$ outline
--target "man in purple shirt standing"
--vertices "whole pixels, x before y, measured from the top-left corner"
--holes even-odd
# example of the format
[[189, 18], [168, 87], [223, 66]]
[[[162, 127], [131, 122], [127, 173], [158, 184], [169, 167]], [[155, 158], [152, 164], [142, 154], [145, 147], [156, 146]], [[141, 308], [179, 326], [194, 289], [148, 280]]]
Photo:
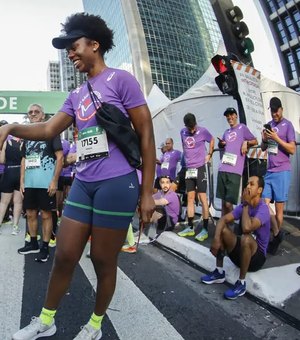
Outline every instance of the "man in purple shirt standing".
[[[194, 236], [195, 232], [193, 227], [193, 223], [195, 211], [195, 205], [196, 192], [198, 193], [198, 197], [201, 203], [202, 207], [203, 227], [200, 233], [195, 238], [199, 241], [203, 241], [208, 238], [208, 226], [209, 210], [206, 192], [207, 188], [207, 182], [206, 163], [210, 161], [214, 146], [214, 138], [206, 128], [198, 126], [196, 120], [195, 115], [191, 113], [187, 113], [184, 117], [185, 128], [182, 129], [180, 133], [182, 142], [184, 156], [186, 163], [186, 187], [188, 198], [187, 209], [188, 223], [188, 227], [177, 234], [182, 237], [189, 236]], [[206, 155], [206, 150], [205, 143], [209, 143], [209, 151]]]
[[262, 196], [268, 205], [270, 204], [271, 200], [275, 201], [275, 218], [272, 217], [272, 212], [271, 210], [273, 239], [269, 245], [268, 252], [274, 255], [277, 250], [279, 245], [283, 239], [283, 233], [280, 229], [283, 222], [283, 217], [284, 203], [287, 201], [291, 175], [291, 168], [290, 155], [294, 155], [296, 148], [295, 140], [296, 141], [294, 128], [291, 122], [283, 117], [283, 107], [280, 99], [272, 96], [269, 107], [271, 111], [272, 120], [264, 126], [264, 129], [262, 135], [262, 150], [268, 150], [268, 165], [267, 172], [265, 176], [265, 188]]
[[[224, 297], [231, 300], [243, 295], [246, 293], [246, 284], [245, 279], [247, 271], [254, 272], [260, 270], [266, 259], [266, 254], [270, 231], [270, 215], [268, 205], [260, 198], [264, 187], [264, 181], [262, 177], [252, 176], [249, 179], [246, 187], [243, 192], [241, 204], [220, 219], [217, 224], [214, 238], [211, 245], [210, 251], [216, 258], [216, 269], [207, 275], [201, 277], [201, 281], [206, 284], [221, 283], [225, 282], [225, 272], [223, 269], [223, 260], [226, 253], [233, 263], [240, 268], [240, 275], [233, 288], [228, 289], [224, 294]], [[235, 220], [241, 220], [242, 232], [242, 236], [236, 236], [232, 230], [227, 226]]]
[[172, 181], [174, 181], [176, 177], [177, 164], [180, 162], [181, 158], [181, 153], [179, 150], [175, 150], [173, 149], [173, 145], [174, 143], [172, 138], [167, 138], [165, 142], [165, 151], [163, 154], [161, 162], [161, 176], [169, 176]]
[[243, 172], [246, 153], [251, 146], [257, 145], [257, 140], [253, 134], [250, 131], [247, 126], [241, 123], [238, 123], [237, 111], [233, 108], [227, 108], [224, 114], [230, 127], [224, 133], [222, 139], [219, 139], [219, 148], [224, 148], [224, 152], [219, 169], [217, 181], [217, 186], [216, 197], [222, 199], [222, 215], [225, 215], [233, 210], [233, 205], [237, 205], [240, 189], [241, 176]]

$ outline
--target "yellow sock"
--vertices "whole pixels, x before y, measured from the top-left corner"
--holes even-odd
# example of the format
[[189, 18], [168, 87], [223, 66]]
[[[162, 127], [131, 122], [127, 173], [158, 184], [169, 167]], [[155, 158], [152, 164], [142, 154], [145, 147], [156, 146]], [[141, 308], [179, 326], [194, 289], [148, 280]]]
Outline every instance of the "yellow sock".
[[127, 241], [129, 245], [130, 246], [134, 246], [135, 242], [134, 237], [132, 226], [132, 224], [130, 223], [127, 234]]
[[51, 310], [44, 308], [43, 307], [40, 315], [41, 316], [39, 316], [43, 324], [50, 326], [52, 323], [56, 313], [56, 310]]
[[90, 325], [97, 330], [99, 330], [101, 327], [102, 322], [104, 315], [100, 316], [99, 316], [94, 313], [93, 313], [88, 323]]

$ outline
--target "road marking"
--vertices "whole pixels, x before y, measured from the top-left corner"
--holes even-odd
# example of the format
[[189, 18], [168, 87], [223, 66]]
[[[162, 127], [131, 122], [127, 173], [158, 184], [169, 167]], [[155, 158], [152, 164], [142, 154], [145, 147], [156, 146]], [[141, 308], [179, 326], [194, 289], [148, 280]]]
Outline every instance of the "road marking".
[[[125, 340], [129, 339], [134, 340], [139, 340], [143, 339], [152, 340], [184, 340], [182, 337], [163, 315], [151, 302], [135, 284], [126, 275], [122, 270], [118, 268], [118, 273], [117, 284], [115, 293], [107, 314], [121, 340]], [[97, 282], [95, 273], [90, 259], [86, 258], [84, 253], [80, 261], [80, 264], [85, 274], [95, 290], [96, 284]]]

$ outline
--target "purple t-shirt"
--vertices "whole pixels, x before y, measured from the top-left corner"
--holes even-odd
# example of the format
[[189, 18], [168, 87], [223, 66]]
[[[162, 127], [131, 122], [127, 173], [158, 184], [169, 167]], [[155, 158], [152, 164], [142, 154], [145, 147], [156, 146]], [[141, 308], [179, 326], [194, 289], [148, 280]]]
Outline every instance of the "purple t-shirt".
[[[66, 157], [69, 152], [70, 148], [70, 144], [67, 140], [63, 139], [61, 139], [61, 141], [63, 149], [63, 156]], [[72, 166], [68, 166], [68, 167], [63, 168], [60, 174], [60, 176], [69, 177], [71, 177]]]
[[[106, 102], [117, 106], [128, 118], [127, 110], [133, 108], [146, 104], [146, 102], [136, 79], [129, 73], [125, 71], [111, 68], [106, 68], [103, 72], [94, 77], [89, 79], [94, 92], [102, 102]], [[88, 182], [97, 181], [116, 177], [130, 173], [134, 170], [129, 164], [125, 157], [116, 144], [108, 138], [108, 144], [109, 156], [92, 160], [79, 161], [76, 165], [76, 177], [81, 180]], [[64, 112], [73, 117], [76, 123], [79, 133], [84, 129], [91, 127], [98, 126], [95, 116], [96, 111], [87, 87], [87, 83], [84, 83], [78, 88], [70, 93], [63, 106], [60, 111]]]
[[161, 176], [168, 176], [173, 180], [175, 179], [176, 175], [177, 163], [180, 162], [181, 158], [181, 152], [178, 150], [173, 150], [171, 151], [166, 151], [163, 155], [162, 159], [161, 160], [162, 164], [161, 165]]
[[187, 128], [183, 128], [180, 133], [182, 142], [184, 156], [186, 163], [187, 168], [199, 168], [205, 164], [205, 159], [206, 153], [205, 142], [210, 142], [213, 137], [207, 129], [203, 127], [196, 126], [196, 131], [192, 134]]
[[226, 143], [224, 150], [225, 153], [233, 154], [237, 156], [235, 165], [230, 164], [223, 162], [220, 163], [219, 170], [220, 172], [234, 173], [240, 175], [242, 175], [244, 167], [245, 155], [241, 155], [241, 148], [244, 141], [249, 141], [257, 138], [250, 132], [247, 126], [242, 123], [230, 128], [225, 131], [222, 138]]
[[[266, 203], [261, 199], [256, 207], [249, 206], [249, 213], [250, 217], [259, 219], [262, 225], [252, 233], [256, 236], [257, 245], [259, 249], [266, 255], [268, 245], [270, 236], [270, 214], [269, 209]], [[243, 204], [239, 204], [232, 212], [235, 220], [240, 220], [242, 217]]]
[[[279, 144], [278, 146], [278, 150], [277, 154], [272, 153], [268, 152], [268, 171], [272, 172], [289, 171], [291, 170], [291, 165], [289, 155], [286, 151], [285, 152]], [[279, 138], [286, 142], [291, 142], [296, 140], [294, 127], [290, 121], [284, 118], [278, 123], [275, 123], [273, 120], [269, 122], [273, 130], [278, 134]]]
[[154, 200], [158, 200], [159, 199], [164, 198], [169, 202], [165, 207], [167, 215], [171, 218], [173, 223], [176, 224], [178, 220], [179, 211], [180, 211], [179, 199], [177, 195], [174, 191], [168, 191], [165, 195], [164, 192], [161, 190], [160, 190], [152, 196]]
[[[161, 164], [156, 164], [156, 177], [160, 177], [161, 175]], [[162, 153], [159, 159], [160, 163], [161, 161], [162, 163], [163, 155]]]

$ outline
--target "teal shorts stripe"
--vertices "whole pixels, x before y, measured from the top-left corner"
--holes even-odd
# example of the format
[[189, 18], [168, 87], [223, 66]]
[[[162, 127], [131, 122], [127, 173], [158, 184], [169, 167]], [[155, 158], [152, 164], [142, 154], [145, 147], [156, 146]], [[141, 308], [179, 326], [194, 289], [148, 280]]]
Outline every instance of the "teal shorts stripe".
[[67, 200], [66, 200], [65, 204], [68, 205], [75, 207], [76, 207], [92, 211], [94, 209], [90, 206], [74, 202]]
[[129, 216], [133, 216], [133, 215], [135, 211], [131, 212], [124, 212], [108, 211], [96, 209], [93, 209], [93, 213], [94, 212], [97, 214], [101, 215], [118, 216], [124, 216], [128, 217]]

